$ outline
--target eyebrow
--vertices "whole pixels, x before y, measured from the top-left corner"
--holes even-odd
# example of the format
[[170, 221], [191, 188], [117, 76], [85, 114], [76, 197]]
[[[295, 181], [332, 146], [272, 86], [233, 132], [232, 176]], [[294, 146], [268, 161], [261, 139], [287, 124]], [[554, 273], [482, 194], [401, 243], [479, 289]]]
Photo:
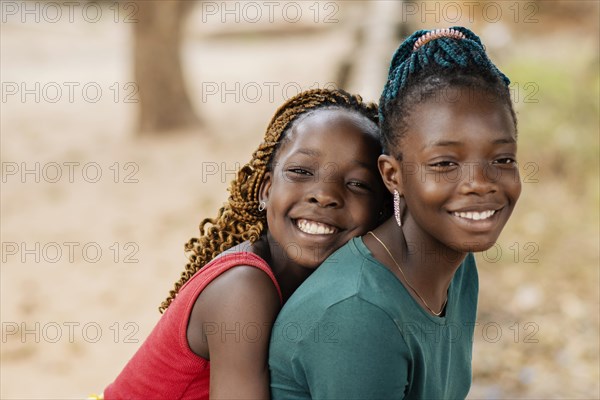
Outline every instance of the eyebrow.
[[436, 140], [425, 144], [426, 145], [422, 148], [424, 149], [430, 147], [443, 147], [460, 145], [463, 143], [459, 141], [441, 140]]
[[[442, 140], [436, 140], [438, 141], [433, 141], [426, 144], [423, 149], [430, 147], [440, 147], [459, 146], [464, 143], [460, 141]], [[492, 144], [513, 144], [517, 141], [513, 138], [500, 138], [502, 139], [497, 139], [492, 142]]]
[[492, 142], [494, 144], [515, 144], [516, 142], [516, 140], [515, 139], [511, 137], [512, 138], [506, 138], [498, 139]]

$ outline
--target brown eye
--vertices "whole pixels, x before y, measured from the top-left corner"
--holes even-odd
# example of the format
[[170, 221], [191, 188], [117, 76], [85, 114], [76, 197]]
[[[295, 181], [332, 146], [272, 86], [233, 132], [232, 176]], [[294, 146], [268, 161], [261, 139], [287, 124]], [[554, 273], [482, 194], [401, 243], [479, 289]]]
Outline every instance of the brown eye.
[[428, 165], [432, 168], [434, 169], [442, 171], [447, 170], [454, 168], [458, 166], [458, 163], [457, 163], [453, 161], [440, 161]]
[[505, 165], [509, 165], [516, 164], [516, 160], [514, 158], [510, 157], [504, 157], [506, 158], [501, 158], [494, 161], [495, 164]]
[[349, 183], [348, 181], [348, 186], [361, 190], [366, 191], [372, 192], [372, 188], [370, 186], [363, 182], [359, 181], [350, 181]]
[[294, 174], [300, 175], [311, 176], [312, 174], [311, 172], [305, 169], [297, 167], [293, 167], [295, 168], [289, 168], [287, 171]]

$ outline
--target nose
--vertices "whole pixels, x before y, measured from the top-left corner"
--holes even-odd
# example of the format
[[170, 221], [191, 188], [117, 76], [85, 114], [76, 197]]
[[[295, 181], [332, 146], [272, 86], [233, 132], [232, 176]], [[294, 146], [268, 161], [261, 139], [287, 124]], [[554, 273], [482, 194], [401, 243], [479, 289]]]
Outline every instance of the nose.
[[325, 183], [321, 182], [312, 187], [307, 194], [307, 202], [326, 208], [338, 208], [344, 205], [343, 197], [337, 183]]
[[484, 162], [478, 162], [474, 163], [465, 164], [467, 171], [463, 171], [464, 175], [462, 185], [462, 190], [463, 194], [471, 194], [484, 195], [496, 192], [497, 188], [498, 173], [493, 166]]

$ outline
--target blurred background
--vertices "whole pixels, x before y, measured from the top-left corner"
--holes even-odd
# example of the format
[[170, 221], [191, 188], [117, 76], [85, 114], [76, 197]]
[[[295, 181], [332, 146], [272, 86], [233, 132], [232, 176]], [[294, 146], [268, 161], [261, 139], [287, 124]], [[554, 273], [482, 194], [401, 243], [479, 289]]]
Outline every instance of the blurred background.
[[214, 214], [227, 197], [227, 184], [259, 143], [270, 118], [281, 103], [305, 88], [341, 87], [376, 102], [385, 81], [390, 57], [402, 39], [416, 29], [465, 25], [480, 35], [496, 65], [512, 79], [511, 89], [519, 119], [519, 159], [524, 191], [514, 214], [495, 247], [478, 256], [480, 281], [480, 308], [475, 332], [472, 399], [541, 398], [599, 399], [599, 84], [599, 2], [593, 1], [473, 1], [466, 2], [360, 1], [217, 1], [1, 1], [1, 33], [1, 264], [0, 277], [2, 336], [1, 344], [0, 397], [8, 399], [50, 399], [81, 398], [110, 384], [161, 316], [156, 309], [184, 268], [183, 244], [198, 233], [198, 222]]

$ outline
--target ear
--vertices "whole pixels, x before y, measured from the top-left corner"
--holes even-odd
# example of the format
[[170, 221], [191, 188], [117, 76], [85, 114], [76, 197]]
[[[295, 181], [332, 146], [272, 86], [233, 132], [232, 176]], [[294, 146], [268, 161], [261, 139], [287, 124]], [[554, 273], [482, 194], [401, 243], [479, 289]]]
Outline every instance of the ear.
[[394, 193], [392, 192], [397, 189], [401, 196], [403, 193], [403, 187], [401, 175], [401, 163], [395, 157], [385, 154], [381, 154], [378, 159], [378, 165], [381, 176], [384, 183], [390, 193]]
[[268, 203], [272, 181], [272, 173], [268, 171], [263, 175], [263, 180], [260, 186], [259, 191], [259, 201], [263, 201], [266, 203]]

